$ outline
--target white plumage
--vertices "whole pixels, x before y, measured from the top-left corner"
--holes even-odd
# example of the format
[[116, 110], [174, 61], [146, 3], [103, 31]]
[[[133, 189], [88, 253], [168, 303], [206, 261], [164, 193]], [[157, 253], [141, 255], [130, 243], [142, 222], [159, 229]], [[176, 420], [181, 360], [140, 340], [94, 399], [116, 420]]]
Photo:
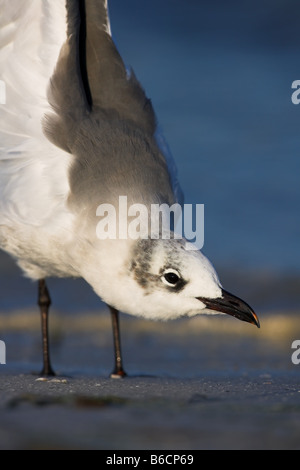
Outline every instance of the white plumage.
[[[42, 231], [50, 231], [60, 238], [64, 232], [70, 230], [71, 215], [66, 208], [69, 187], [67, 174], [71, 156], [51, 144], [44, 134], [41, 123], [44, 115], [50, 108], [47, 98], [47, 88], [56, 63], [60, 48], [66, 37], [66, 14], [64, 1], [17, 0], [19, 1], [0, 0], [1, 13], [0, 22], [0, 78], [6, 85], [6, 102], [0, 108], [1, 123], [0, 128], [0, 209], [1, 219], [0, 241], [2, 247], [19, 259], [21, 265], [30, 277], [37, 279], [46, 275], [41, 268], [29, 263], [31, 258], [40, 257], [37, 252], [41, 243], [46, 250], [49, 250], [47, 237], [42, 237]], [[24, 245], [33, 255], [23, 257]]]
[[[163, 240], [99, 240], [96, 235], [96, 206], [106, 202], [115, 204], [119, 195], [126, 195], [131, 203], [142, 203], [149, 207], [153, 203], [172, 203], [182, 199], [175, 166], [163, 137], [157, 128], [151, 104], [133, 74], [128, 73], [112, 42], [106, 0], [67, 0], [67, 9], [64, 0], [0, 0], [0, 79], [6, 86], [6, 102], [0, 106], [0, 246], [14, 257], [27, 276], [40, 281], [48, 276], [83, 277], [111, 308], [115, 318], [116, 309], [135, 315], [156, 319], [167, 319], [202, 313], [224, 312], [258, 325], [258, 319], [248, 305], [224, 291], [210, 262], [199, 252], [189, 250], [185, 241]], [[43, 288], [40, 300], [44, 314], [48, 314], [49, 300]], [[123, 375], [119, 356], [118, 374]], [[117, 344], [116, 356], [121, 355]], [[118, 333], [114, 323], [115, 339]]]

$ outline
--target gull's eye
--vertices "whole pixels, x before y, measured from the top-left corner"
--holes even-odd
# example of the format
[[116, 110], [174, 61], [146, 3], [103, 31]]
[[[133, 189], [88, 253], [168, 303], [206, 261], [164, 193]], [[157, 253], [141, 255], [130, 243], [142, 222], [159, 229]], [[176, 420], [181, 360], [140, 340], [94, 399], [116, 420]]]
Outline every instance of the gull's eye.
[[179, 273], [176, 270], [172, 269], [167, 269], [164, 273], [161, 279], [162, 279], [162, 282], [167, 285], [173, 287], [178, 283], [181, 278]]

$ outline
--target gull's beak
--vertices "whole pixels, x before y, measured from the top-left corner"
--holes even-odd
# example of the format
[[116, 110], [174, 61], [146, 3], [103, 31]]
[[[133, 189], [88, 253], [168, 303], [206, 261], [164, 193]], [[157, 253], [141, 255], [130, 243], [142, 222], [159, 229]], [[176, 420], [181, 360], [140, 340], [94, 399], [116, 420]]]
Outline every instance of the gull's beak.
[[250, 306], [245, 302], [239, 298], [231, 294], [224, 290], [222, 290], [222, 298], [210, 299], [199, 297], [198, 299], [206, 305], [207, 309], [212, 310], [230, 315], [239, 319], [239, 320], [253, 324], [260, 328], [260, 324], [259, 320], [257, 316]]

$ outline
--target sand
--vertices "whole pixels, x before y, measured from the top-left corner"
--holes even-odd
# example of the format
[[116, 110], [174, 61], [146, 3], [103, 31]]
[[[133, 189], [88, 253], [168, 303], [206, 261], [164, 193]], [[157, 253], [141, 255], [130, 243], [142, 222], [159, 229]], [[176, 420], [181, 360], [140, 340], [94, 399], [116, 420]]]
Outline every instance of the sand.
[[115, 380], [109, 378], [113, 362], [109, 315], [93, 313], [78, 315], [72, 319], [57, 312], [52, 314], [51, 331], [53, 364], [59, 375], [53, 380], [43, 381], [33, 373], [40, 369], [40, 340], [38, 314], [29, 312], [14, 312], [8, 316], [4, 314], [0, 315], [0, 338], [7, 343], [7, 364], [0, 367], [0, 449], [47, 449], [160, 450], [233, 449], [300, 449], [300, 367], [291, 362], [291, 342], [300, 336], [299, 314], [266, 315], [263, 319], [261, 331], [230, 318], [198, 318], [163, 324], [122, 317], [123, 351], [128, 378]]

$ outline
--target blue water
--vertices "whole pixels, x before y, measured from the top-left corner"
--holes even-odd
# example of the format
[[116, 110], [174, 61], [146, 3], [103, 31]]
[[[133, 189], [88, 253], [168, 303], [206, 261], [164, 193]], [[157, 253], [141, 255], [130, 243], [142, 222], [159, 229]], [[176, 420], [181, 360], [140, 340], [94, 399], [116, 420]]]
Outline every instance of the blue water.
[[254, 270], [275, 271], [279, 273], [300, 272], [300, 157], [300, 107], [292, 104], [292, 81], [300, 79], [300, 6], [298, 0], [229, 1], [173, 0], [110, 0], [110, 7], [113, 35], [126, 63], [132, 66], [152, 101], [177, 164], [186, 202], [205, 204], [205, 242], [204, 251], [216, 264]]

